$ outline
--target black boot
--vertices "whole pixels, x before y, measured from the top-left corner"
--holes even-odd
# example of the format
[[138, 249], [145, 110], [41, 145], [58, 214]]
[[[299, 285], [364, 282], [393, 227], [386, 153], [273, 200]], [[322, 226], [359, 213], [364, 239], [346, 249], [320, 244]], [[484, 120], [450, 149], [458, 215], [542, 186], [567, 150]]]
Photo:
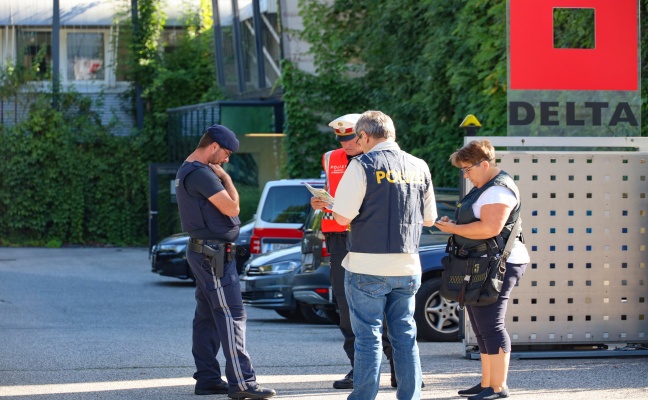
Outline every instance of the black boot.
[[393, 359], [389, 359], [391, 380], [391, 387], [396, 388], [398, 386], [395, 374], [394, 364]]
[[224, 394], [228, 394], [228, 383], [220, 379], [218, 381], [214, 380], [204, 381], [200, 381], [196, 383], [194, 393], [197, 395], [205, 395]]
[[272, 397], [276, 394], [275, 390], [267, 388], [261, 387], [259, 384], [254, 387], [248, 387], [245, 391], [232, 392], [228, 394], [228, 397], [232, 399], [264, 399]]
[[334, 381], [333, 386], [336, 389], [353, 389], [353, 368], [344, 378], [340, 380]]
[[[390, 372], [391, 378], [390, 376], [391, 383], [391, 387], [396, 388], [398, 387], [398, 385], [395, 374], [394, 364], [392, 359], [389, 359], [390, 367]], [[425, 388], [425, 384], [422, 380], [421, 384], [421, 388]]]

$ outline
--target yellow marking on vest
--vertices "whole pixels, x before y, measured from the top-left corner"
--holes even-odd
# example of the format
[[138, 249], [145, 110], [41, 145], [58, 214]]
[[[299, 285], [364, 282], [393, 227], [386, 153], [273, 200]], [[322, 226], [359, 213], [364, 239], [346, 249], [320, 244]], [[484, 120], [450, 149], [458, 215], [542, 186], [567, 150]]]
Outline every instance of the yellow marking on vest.
[[[398, 173], [397, 171], [389, 170], [388, 169], [386, 179], [387, 177], [388, 182], [393, 183], [395, 183], [399, 178]], [[390, 177], [391, 175], [391, 179]], [[397, 177], [394, 177], [395, 176]]]
[[381, 184], [382, 180], [385, 179], [390, 183], [421, 184], [425, 182], [425, 177], [423, 172], [415, 170], [407, 170], [403, 171], [393, 170], [381, 171], [383, 170], [377, 170], [375, 174], [377, 183]]

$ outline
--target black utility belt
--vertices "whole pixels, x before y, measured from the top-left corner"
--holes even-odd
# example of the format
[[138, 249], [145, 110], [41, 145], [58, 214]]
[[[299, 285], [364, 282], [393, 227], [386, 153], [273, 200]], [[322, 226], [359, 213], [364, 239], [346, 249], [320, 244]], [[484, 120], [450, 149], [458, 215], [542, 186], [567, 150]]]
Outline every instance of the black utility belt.
[[470, 248], [460, 247], [455, 244], [452, 246], [448, 246], [446, 250], [447, 252], [455, 255], [460, 258], [474, 258], [481, 257], [488, 254], [488, 246], [485, 244], [483, 244], [471, 247]]
[[343, 232], [324, 232], [322, 233], [326, 236], [346, 236], [348, 232], [349, 231], [345, 231]]
[[216, 240], [206, 240], [200, 239], [190, 238], [188, 244], [188, 249], [195, 252], [205, 254], [211, 257], [214, 255], [214, 248], [218, 249], [222, 246], [226, 249], [226, 253], [235, 254], [237, 245], [233, 243], [229, 242], [222, 241]]
[[225, 263], [233, 261], [235, 257], [237, 245], [233, 243], [215, 240], [208, 240], [189, 238], [187, 249], [197, 253], [204, 254], [206, 259], [209, 260], [212, 271], [215, 277], [219, 278], [223, 276], [224, 272]]

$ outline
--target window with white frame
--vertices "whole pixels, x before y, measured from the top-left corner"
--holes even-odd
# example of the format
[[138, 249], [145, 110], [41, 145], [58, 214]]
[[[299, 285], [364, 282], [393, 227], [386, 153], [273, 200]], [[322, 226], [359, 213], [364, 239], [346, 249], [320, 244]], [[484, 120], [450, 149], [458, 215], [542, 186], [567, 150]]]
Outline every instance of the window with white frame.
[[[129, 48], [132, 35], [128, 29], [99, 29], [91, 27], [67, 27], [60, 30], [60, 76], [62, 81], [71, 83], [96, 84], [105, 84], [112, 85], [116, 82], [130, 82], [131, 74], [130, 66], [125, 62], [128, 58]], [[28, 79], [36, 81], [42, 81], [51, 79], [53, 63], [52, 56], [52, 29], [33, 27], [19, 27], [16, 33], [16, 65], [36, 72], [28, 75]], [[163, 30], [160, 52], [168, 54], [173, 52], [179, 45], [186, 33], [180, 28], [175, 27]]]
[[72, 33], [67, 33], [67, 81], [105, 80], [105, 64], [104, 33], [86, 32], [76, 32]]

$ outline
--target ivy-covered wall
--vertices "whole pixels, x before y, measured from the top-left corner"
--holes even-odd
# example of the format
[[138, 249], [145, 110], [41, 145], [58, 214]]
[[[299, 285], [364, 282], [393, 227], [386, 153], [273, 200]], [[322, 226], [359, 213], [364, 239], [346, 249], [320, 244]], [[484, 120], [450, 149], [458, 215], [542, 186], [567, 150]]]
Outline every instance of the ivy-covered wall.
[[[112, 126], [103, 124], [93, 107], [90, 99], [63, 87], [58, 109], [53, 108], [50, 90], [29, 94], [23, 88], [35, 71], [8, 63], [0, 72], [0, 96], [6, 99], [17, 96], [28, 97], [32, 105], [28, 118], [14, 126], [0, 126], [0, 245], [59, 246], [63, 244], [124, 245], [146, 245], [148, 238], [148, 164], [165, 161], [168, 153], [166, 142], [167, 109], [223, 98], [215, 82], [215, 68], [213, 60], [213, 33], [211, 29], [211, 0], [203, 0], [199, 10], [187, 11], [186, 34], [173, 52], [162, 53], [160, 39], [165, 19], [159, 0], [139, 0], [139, 28], [134, 36], [128, 19], [121, 28], [122, 39], [131, 42], [128, 59], [122, 61], [131, 80], [141, 87], [145, 112], [143, 129], [124, 138], [112, 134]], [[135, 108], [134, 90], [125, 95]]]
[[[334, 0], [328, 5], [316, 0], [300, 0], [300, 11], [306, 27], [301, 37], [311, 44], [318, 76], [310, 76], [285, 64], [283, 78], [288, 126], [288, 173], [292, 176], [310, 175], [320, 170], [319, 155], [326, 150], [337, 147], [329, 128], [328, 135], [321, 134], [322, 126], [341, 114], [361, 112], [368, 109], [379, 109], [392, 117], [397, 127], [397, 140], [403, 149], [428, 161], [436, 186], [456, 186], [457, 174], [448, 162], [449, 155], [462, 144], [463, 133], [458, 126], [467, 114], [475, 114], [482, 124], [479, 135], [506, 135], [506, 90], [507, 78], [506, 31], [506, 0]], [[641, 54], [642, 67], [643, 131], [648, 127], [648, 73], [647, 46], [643, 46]], [[648, 9], [648, 0], [640, 0], [642, 43], [648, 43], [648, 22], [645, 16]]]
[[10, 244], [59, 246], [63, 243], [110, 244], [120, 245], [144, 243], [146, 236], [144, 211], [147, 204], [145, 153], [141, 151], [147, 145], [143, 136], [123, 137], [111, 135], [109, 126], [102, 126], [99, 114], [93, 111], [90, 99], [73, 92], [65, 92], [59, 97], [60, 111], [52, 108], [50, 96], [42, 95], [31, 108], [28, 119], [10, 128], [0, 127], [0, 142], [3, 150], [0, 165], [0, 246]]

